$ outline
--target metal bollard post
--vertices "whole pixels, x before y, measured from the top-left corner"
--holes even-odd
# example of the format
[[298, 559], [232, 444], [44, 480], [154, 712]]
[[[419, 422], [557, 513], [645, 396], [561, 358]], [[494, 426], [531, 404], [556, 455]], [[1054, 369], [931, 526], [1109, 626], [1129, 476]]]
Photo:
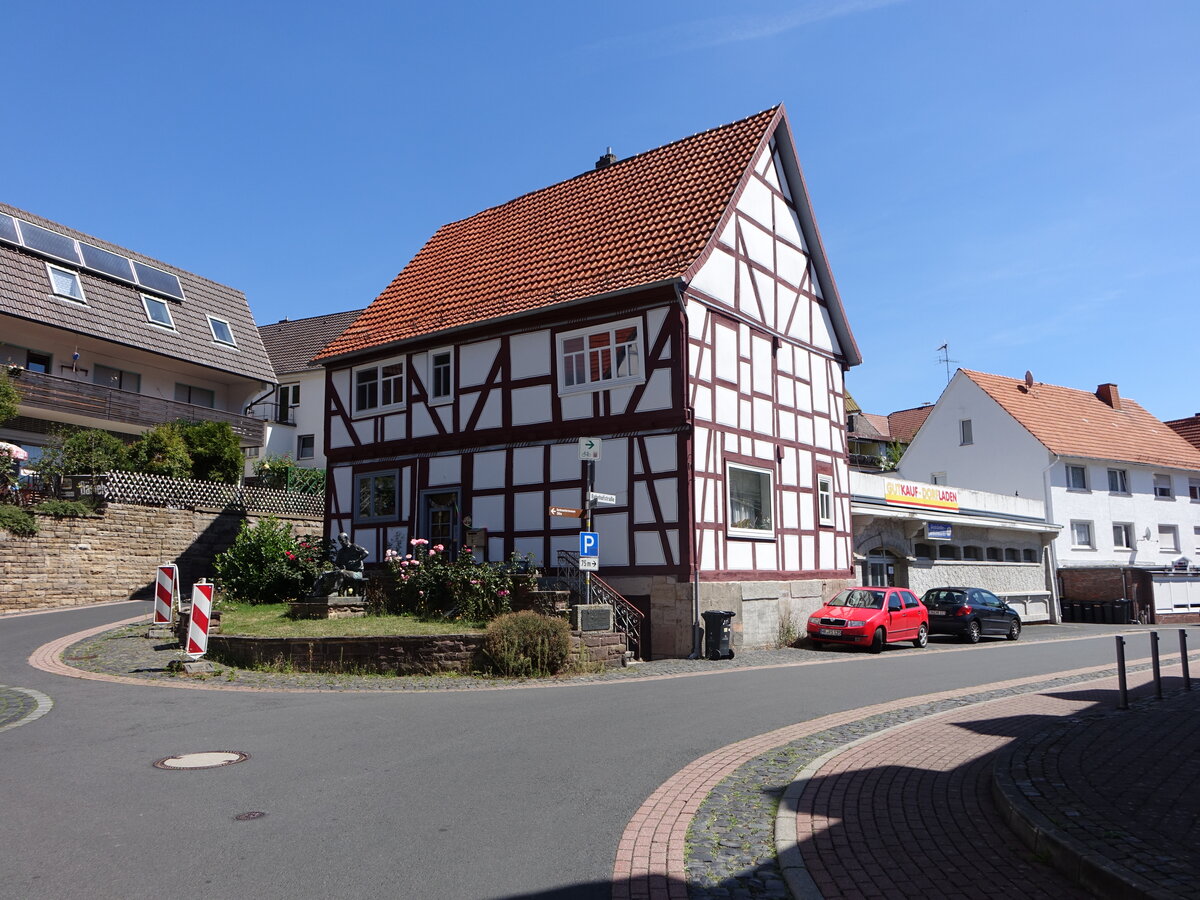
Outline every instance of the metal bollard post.
[[1157, 631], [1150, 631], [1152, 660], [1153, 678], [1155, 686], [1155, 694], [1157, 700], [1163, 699], [1161, 671], [1159, 653], [1159, 637]]
[[1115, 637], [1116, 645], [1117, 669], [1119, 688], [1119, 698], [1118, 709], [1128, 709], [1128, 697], [1125, 656], [1124, 650], [1125, 642], [1124, 638], [1120, 636]]
[[1187, 634], [1185, 629], [1179, 629], [1179, 639], [1181, 658], [1181, 663], [1184, 691], [1190, 691], [1191, 687], [1187, 643]]

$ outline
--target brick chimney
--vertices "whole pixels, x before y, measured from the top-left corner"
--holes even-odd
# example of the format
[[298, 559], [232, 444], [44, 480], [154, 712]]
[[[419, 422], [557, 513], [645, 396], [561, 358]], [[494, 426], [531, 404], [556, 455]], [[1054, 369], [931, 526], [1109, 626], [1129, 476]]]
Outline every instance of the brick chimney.
[[1114, 409], [1121, 410], [1121, 402], [1117, 384], [1111, 383], [1106, 383], [1098, 386], [1096, 392], [1096, 396], [1102, 401]]

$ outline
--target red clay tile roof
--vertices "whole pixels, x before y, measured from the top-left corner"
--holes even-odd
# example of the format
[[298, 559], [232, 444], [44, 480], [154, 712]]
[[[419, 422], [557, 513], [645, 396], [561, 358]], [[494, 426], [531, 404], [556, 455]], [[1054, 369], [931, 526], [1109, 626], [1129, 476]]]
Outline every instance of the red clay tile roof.
[[1127, 397], [1120, 397], [1120, 410], [1114, 409], [1091, 392], [1036, 382], [1027, 393], [1023, 380], [965, 370], [959, 370], [982, 389], [1049, 450], [1056, 455], [1167, 466], [1200, 471], [1200, 452], [1163, 423]]
[[276, 375], [291, 374], [323, 367], [312, 363], [313, 357], [334, 339], [362, 313], [362, 309], [348, 311], [294, 320], [287, 319], [274, 323], [258, 326], [259, 333]]
[[1166, 421], [1165, 424], [1195, 447], [1200, 448], [1200, 412], [1192, 417]]
[[888, 414], [889, 429], [893, 440], [905, 445], [910, 444], [934, 407], [931, 403], [919, 407], [902, 410]]
[[440, 228], [362, 315], [316, 358], [323, 359], [359, 352], [446, 329], [678, 278], [695, 262], [708, 243], [756, 151], [783, 115], [779, 106], [750, 117], [590, 171]]
[[856, 421], [855, 432], [864, 437], [870, 436], [883, 440], [891, 440], [887, 417], [879, 414], [860, 413]]

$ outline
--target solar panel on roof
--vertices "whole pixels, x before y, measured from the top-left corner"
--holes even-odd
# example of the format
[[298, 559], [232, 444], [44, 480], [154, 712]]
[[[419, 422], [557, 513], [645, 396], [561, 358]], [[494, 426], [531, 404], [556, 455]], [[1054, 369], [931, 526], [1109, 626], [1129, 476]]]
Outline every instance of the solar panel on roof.
[[80, 260], [74, 239], [68, 237], [22, 220], [20, 224], [21, 233], [24, 245], [34, 250], [79, 265]]
[[180, 283], [176, 276], [158, 269], [133, 260], [133, 266], [136, 272], [138, 282], [142, 285], [157, 292], [182, 300], [184, 297]]
[[81, 242], [80, 247], [82, 254], [84, 265], [91, 269], [128, 281], [134, 281], [133, 273], [130, 262], [127, 258], [103, 249]]
[[19, 239], [13, 218], [7, 215], [0, 214], [0, 240], [4, 240], [13, 243], [19, 243]]

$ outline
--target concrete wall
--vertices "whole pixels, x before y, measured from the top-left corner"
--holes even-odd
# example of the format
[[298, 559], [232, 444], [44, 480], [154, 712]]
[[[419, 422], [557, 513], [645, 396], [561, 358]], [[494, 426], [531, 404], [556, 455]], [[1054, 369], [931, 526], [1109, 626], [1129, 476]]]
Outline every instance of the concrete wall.
[[[182, 592], [187, 593], [198, 578], [213, 578], [212, 559], [231, 545], [246, 516], [234, 513], [110, 504], [101, 517], [62, 519], [38, 516], [39, 533], [31, 537], [14, 537], [0, 530], [0, 612], [69, 606], [141, 598], [150, 599], [158, 564], [179, 564]], [[320, 533], [321, 519], [280, 519], [293, 522], [298, 531]]]

